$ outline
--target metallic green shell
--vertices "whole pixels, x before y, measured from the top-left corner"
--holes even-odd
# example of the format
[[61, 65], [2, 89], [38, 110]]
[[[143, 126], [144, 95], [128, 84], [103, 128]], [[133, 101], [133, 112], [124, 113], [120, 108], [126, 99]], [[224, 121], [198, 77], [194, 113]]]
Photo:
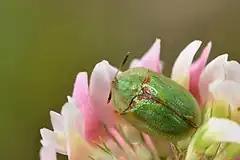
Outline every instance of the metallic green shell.
[[[117, 76], [115, 80], [112, 83], [112, 94], [113, 102], [115, 106], [117, 111], [121, 113], [122, 117], [134, 126], [140, 130], [147, 133], [160, 135], [169, 140], [175, 141], [183, 139], [187, 137], [192, 134], [199, 125], [201, 121], [201, 116], [199, 108], [197, 103], [193, 96], [183, 87], [178, 84], [172, 80], [166, 77], [159, 73], [153, 72], [144, 68], [134, 68], [126, 71]], [[131, 104], [130, 108], [127, 107]]]

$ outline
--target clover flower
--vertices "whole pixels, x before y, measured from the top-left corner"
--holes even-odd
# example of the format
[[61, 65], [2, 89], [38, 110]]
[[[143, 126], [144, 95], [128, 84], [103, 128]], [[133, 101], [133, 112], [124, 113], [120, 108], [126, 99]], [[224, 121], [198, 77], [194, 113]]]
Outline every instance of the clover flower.
[[[124, 120], [121, 117], [114, 109], [113, 103], [107, 103], [112, 82], [118, 70], [112, 66], [105, 60], [98, 63], [94, 68], [88, 84], [88, 76], [86, 72], [80, 72], [77, 76], [74, 87], [72, 97], [68, 97], [68, 101], [63, 105], [61, 114], [51, 111], [50, 114], [53, 130], [54, 131], [44, 128], [40, 130], [42, 138], [41, 142], [42, 146], [40, 153], [40, 160], [56, 160], [56, 153], [67, 155], [69, 160], [85, 160], [89, 159], [100, 160], [130, 160], [134, 159], [145, 160], [159, 160], [163, 159], [170, 160], [193, 160], [210, 159], [217, 160], [236, 159], [240, 154], [240, 93], [240, 77], [238, 73], [240, 69], [240, 64], [236, 61], [227, 61], [228, 55], [226, 54], [219, 56], [206, 65], [209, 54], [212, 46], [212, 42], [209, 42], [198, 59], [193, 62], [194, 57], [201, 45], [202, 41], [196, 40], [189, 44], [180, 54], [176, 60], [172, 70], [171, 78], [179, 84], [185, 87], [196, 99], [201, 109], [203, 119], [201, 125], [192, 136], [174, 143], [157, 136], [149, 135], [140, 131]], [[143, 67], [156, 72], [162, 72], [163, 68], [163, 63], [160, 59], [160, 41], [158, 38], [149, 50], [145, 54], [142, 58], [133, 60], [130, 65], [130, 68]]]

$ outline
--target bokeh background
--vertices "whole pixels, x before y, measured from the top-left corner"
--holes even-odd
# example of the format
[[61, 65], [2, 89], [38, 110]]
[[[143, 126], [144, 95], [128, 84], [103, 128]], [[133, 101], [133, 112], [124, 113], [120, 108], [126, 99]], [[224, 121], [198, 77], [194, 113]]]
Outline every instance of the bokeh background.
[[240, 48], [239, 44], [240, 32], [240, 1], [236, 0], [167, 0], [124, 0], [118, 1], [108, 0], [0, 0], [0, 102], [0, 160], [39, 160], [40, 138], [39, 129], [43, 127], [50, 127], [49, 110], [59, 111], [62, 105], [66, 100], [66, 96], [71, 94], [74, 80], [77, 73], [81, 71], [86, 71], [90, 73], [96, 63], [104, 59], [108, 60], [114, 65], [118, 66], [127, 52], [131, 52], [133, 57], [140, 57], [151, 45], [158, 36], [162, 40], [161, 59], [166, 62], [164, 72], [169, 75], [173, 62], [181, 50], [192, 40], [199, 39], [206, 43], [211, 40], [214, 44], [210, 59], [227, 52], [232, 59], [239, 59]]

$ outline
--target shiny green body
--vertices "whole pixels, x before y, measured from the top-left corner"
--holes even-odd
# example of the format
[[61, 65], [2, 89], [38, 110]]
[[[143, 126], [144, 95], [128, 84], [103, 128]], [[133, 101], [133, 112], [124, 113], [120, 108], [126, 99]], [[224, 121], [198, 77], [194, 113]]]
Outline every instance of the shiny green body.
[[151, 134], [156, 134], [161, 136], [169, 140], [175, 141], [183, 139], [187, 137], [193, 133], [199, 125], [201, 120], [200, 111], [197, 103], [193, 96], [183, 87], [178, 84], [172, 80], [166, 77], [159, 73], [153, 72], [144, 68], [134, 68], [126, 71], [117, 76], [115, 80], [112, 83], [112, 94], [113, 102], [118, 112], [121, 113], [122, 117], [130, 123], [141, 131]]

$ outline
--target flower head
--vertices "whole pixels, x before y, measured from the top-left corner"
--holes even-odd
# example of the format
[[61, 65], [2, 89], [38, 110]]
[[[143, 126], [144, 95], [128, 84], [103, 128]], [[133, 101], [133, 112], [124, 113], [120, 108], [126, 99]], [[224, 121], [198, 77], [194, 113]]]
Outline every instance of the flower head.
[[[171, 79], [186, 88], [192, 95], [201, 109], [201, 113], [203, 118], [201, 125], [194, 127], [194, 133], [177, 142], [170, 142], [153, 130], [152, 134], [146, 134], [141, 123], [147, 124], [147, 129], [154, 129], [134, 114], [128, 114], [135, 122], [126, 121], [126, 115], [116, 112], [113, 100], [108, 103], [113, 81], [116, 80], [117, 69], [104, 60], [96, 64], [88, 82], [88, 76], [86, 72], [80, 72], [77, 76], [74, 86], [72, 97], [68, 97], [68, 101], [62, 108], [61, 114], [51, 111], [50, 116], [53, 127], [53, 131], [44, 128], [40, 130], [42, 147], [40, 151], [40, 156], [41, 160], [56, 160], [56, 153], [67, 155], [69, 160], [83, 160], [87, 159], [110, 160], [116, 159], [121, 160], [136, 159], [145, 160], [152, 159], [157, 160], [162, 158], [179, 160], [183, 159], [190, 160], [197, 160], [202, 158], [215, 160], [236, 159], [240, 154], [240, 125], [239, 127], [240, 105], [240, 77], [238, 73], [240, 69], [240, 64], [236, 61], [227, 61], [228, 55], [221, 55], [206, 65], [209, 54], [212, 46], [211, 42], [208, 43], [197, 60], [193, 62], [194, 57], [203, 42], [196, 40], [189, 44], [180, 54], [176, 60], [172, 70]], [[130, 65], [130, 68], [143, 67], [153, 72], [162, 72], [163, 68], [163, 63], [160, 59], [160, 41], [158, 38], [149, 50], [145, 54], [142, 58], [133, 60]], [[182, 119], [188, 126], [191, 122], [192, 117], [185, 115], [181, 115], [178, 110], [174, 110], [167, 102], [158, 101], [162, 104], [166, 106]], [[167, 125], [165, 124], [151, 123], [155, 125]], [[141, 89], [139, 93], [147, 92]], [[175, 101], [181, 105], [182, 101]], [[135, 126], [133, 123], [139, 123]]]
[[[69, 102], [66, 103], [62, 108], [61, 114], [52, 111], [50, 112], [51, 120], [53, 127], [53, 131], [44, 128], [40, 130], [42, 138], [41, 142], [43, 146], [41, 150], [41, 159], [51, 159], [48, 157], [54, 157], [55, 154], [56, 156], [56, 152], [63, 154], [68, 155], [69, 159], [77, 159], [77, 157], [85, 157], [87, 158], [92, 149], [91, 147], [83, 137], [84, 128], [83, 127], [84, 121], [81, 113], [78, 108], [77, 110], [76, 103], [73, 99], [69, 98]], [[81, 151], [81, 154], [79, 154], [79, 151]]]

